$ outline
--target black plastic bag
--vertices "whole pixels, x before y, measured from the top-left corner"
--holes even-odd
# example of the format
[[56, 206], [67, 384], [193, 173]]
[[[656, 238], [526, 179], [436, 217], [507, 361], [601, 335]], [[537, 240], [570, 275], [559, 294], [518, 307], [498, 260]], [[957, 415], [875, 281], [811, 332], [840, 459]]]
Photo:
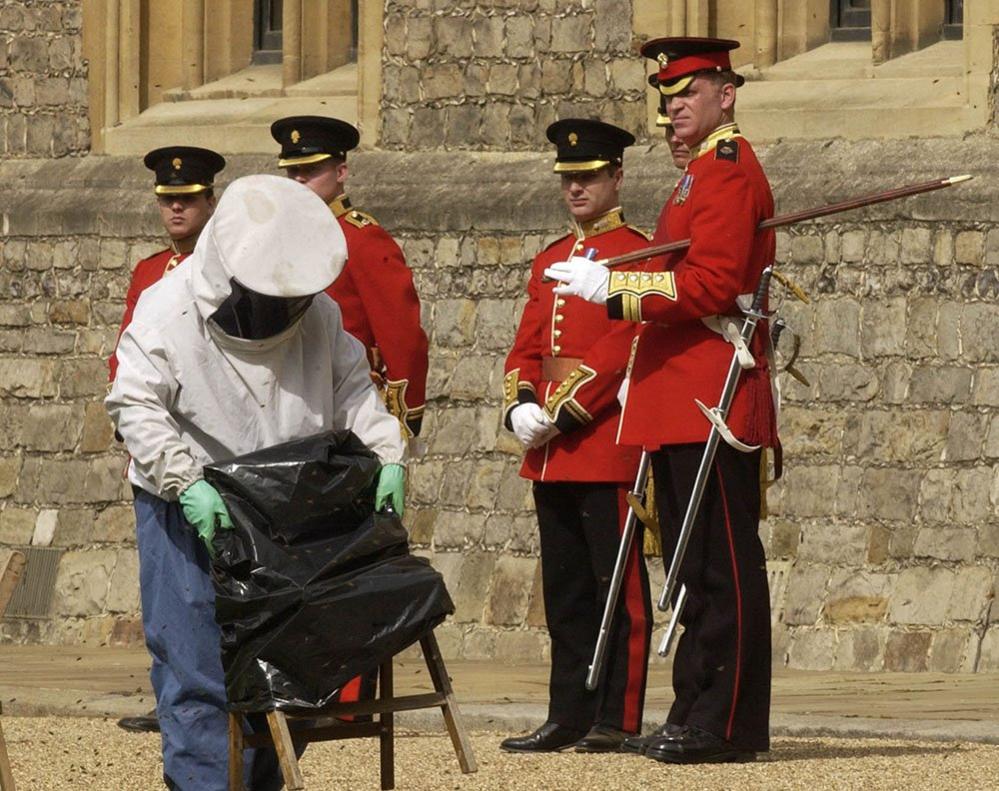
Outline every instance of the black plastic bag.
[[351, 431], [334, 431], [283, 444], [205, 467], [205, 479], [220, 491], [236, 527], [216, 532], [213, 578], [216, 595], [216, 618], [222, 630], [222, 659], [230, 708], [235, 711], [316, 710], [335, 700], [340, 687], [356, 675], [369, 671], [430, 632], [454, 609], [441, 577], [426, 560], [409, 555], [407, 534], [396, 514], [374, 512], [374, 492], [380, 463]]

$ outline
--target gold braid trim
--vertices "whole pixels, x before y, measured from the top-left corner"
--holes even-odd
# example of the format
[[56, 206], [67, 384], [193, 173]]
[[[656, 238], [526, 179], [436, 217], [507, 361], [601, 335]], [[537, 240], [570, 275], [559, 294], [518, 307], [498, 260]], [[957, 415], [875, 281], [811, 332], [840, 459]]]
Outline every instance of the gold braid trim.
[[579, 365], [559, 385], [545, 403], [544, 410], [548, 417], [555, 423], [560, 410], [565, 409], [577, 422], [585, 424], [591, 422], [593, 418], [575, 399], [575, 395], [580, 388], [597, 376], [597, 372], [585, 365]]
[[517, 392], [518, 394], [518, 380], [520, 369], [516, 368], [508, 372], [505, 376], [503, 382], [503, 395], [504, 415], [518, 402]]
[[520, 368], [516, 368], [508, 372], [505, 376], [503, 382], [503, 416], [505, 421], [512, 409], [520, 404], [520, 393], [524, 391], [528, 391], [534, 395], [535, 401], [537, 397], [536, 389], [533, 383], [520, 379]]
[[406, 437], [413, 437], [412, 432], [409, 428], [407, 422], [410, 417], [417, 417], [423, 410], [423, 406], [410, 410], [406, 403], [405, 394], [408, 387], [408, 379], [401, 380], [388, 380], [385, 385], [384, 396], [386, 408], [400, 423]]
[[677, 301], [677, 296], [674, 272], [659, 272], [611, 271], [608, 285], [608, 300], [616, 297], [621, 299], [622, 318], [631, 321], [642, 321], [641, 308], [641, 300], [646, 296], [657, 295], [673, 301]]

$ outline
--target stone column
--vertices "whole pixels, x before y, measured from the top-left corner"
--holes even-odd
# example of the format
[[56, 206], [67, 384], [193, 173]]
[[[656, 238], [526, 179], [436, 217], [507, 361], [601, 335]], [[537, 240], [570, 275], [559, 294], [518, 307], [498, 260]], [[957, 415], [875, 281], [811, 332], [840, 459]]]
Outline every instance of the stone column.
[[120, 8], [118, 0], [106, 0], [104, 11], [104, 62], [105, 66], [103, 127], [109, 128], [117, 124], [119, 120], [119, 101], [118, 94], [120, 19]]
[[778, 12], [779, 0], [755, 0], [755, 39], [754, 66], [759, 69], [770, 66], [777, 62], [778, 42]]
[[181, 50], [183, 54], [183, 87], [189, 90], [204, 85], [205, 69], [205, 7], [204, 0], [183, 0], [181, 29], [182, 33]]
[[[115, 123], [119, 123], [135, 116], [144, 108], [140, 107], [140, 41], [141, 7], [140, 0], [120, 0], [120, 8], [118, 12], [118, 39], [113, 51], [117, 53], [116, 93], [118, 106]], [[112, 0], [112, 6], [119, 0]]]
[[669, 0], [669, 36], [684, 36], [687, 32], [687, 6], [688, 0]]
[[779, 25], [777, 60], [786, 60], [827, 42], [829, 38], [829, 0], [779, 0], [778, 27]]
[[891, 58], [891, 8], [892, 0], [872, 0], [871, 9], [872, 55], [873, 65], [879, 65]]
[[283, 49], [283, 68], [282, 75], [284, 87], [288, 87], [301, 81], [302, 77], [302, 0], [285, 0], [283, 7], [282, 33]]
[[693, 36], [700, 36], [705, 37], [710, 35], [710, 10], [711, 0], [687, 0], [687, 11], [686, 18], [687, 31], [686, 35]]
[[358, 9], [358, 126], [361, 136], [361, 146], [374, 147], [379, 140], [381, 117], [380, 107], [381, 95], [381, 57], [384, 37], [383, 18], [383, 4], [379, 2], [358, 2]]

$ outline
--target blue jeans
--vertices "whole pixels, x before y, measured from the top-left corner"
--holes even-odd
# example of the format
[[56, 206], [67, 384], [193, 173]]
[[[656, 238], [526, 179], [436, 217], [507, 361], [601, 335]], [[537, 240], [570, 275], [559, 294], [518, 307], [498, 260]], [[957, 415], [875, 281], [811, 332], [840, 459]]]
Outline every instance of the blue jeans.
[[[220, 657], [220, 630], [215, 621], [214, 593], [207, 550], [193, 527], [186, 522], [179, 503], [166, 501], [136, 489], [134, 506], [136, 515], [142, 613], [146, 644], [152, 658], [151, 681], [156, 697], [161, 732], [165, 784], [176, 791], [228, 791], [228, 712], [223, 670]], [[244, 754], [244, 777], [251, 791], [276, 791], [284, 785], [273, 749], [247, 749]], [[255, 722], [259, 727], [267, 728], [264, 722]]]

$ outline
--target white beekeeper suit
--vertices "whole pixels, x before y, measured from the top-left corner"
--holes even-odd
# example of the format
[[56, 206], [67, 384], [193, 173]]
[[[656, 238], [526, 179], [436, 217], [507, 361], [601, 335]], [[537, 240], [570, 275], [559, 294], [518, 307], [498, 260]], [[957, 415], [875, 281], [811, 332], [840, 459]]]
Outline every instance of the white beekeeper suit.
[[[225, 192], [186, 264], [144, 291], [117, 348], [118, 372], [105, 404], [130, 454], [129, 478], [134, 485], [143, 623], [162, 738], [164, 779], [170, 789], [225, 791], [228, 787], [228, 715], [209, 559], [211, 534], [203, 545], [190, 520], [187, 499], [199, 496], [221, 498], [202, 478], [202, 465], [332, 429], [349, 428], [388, 466], [402, 461], [405, 446], [398, 422], [385, 408], [371, 381], [364, 346], [342, 328], [339, 306], [322, 293], [343, 269], [347, 251], [342, 230], [325, 203], [307, 188], [290, 179], [260, 175], [236, 180]], [[250, 791], [275, 791], [283, 785], [273, 749], [246, 750], [243, 776]]]
[[[346, 259], [346, 243], [338, 224], [322, 201], [297, 182], [273, 176], [253, 176], [237, 180], [226, 190], [187, 264], [142, 293], [133, 318], [118, 344], [119, 373], [105, 404], [131, 455], [129, 480], [144, 490], [169, 500], [201, 476], [202, 465], [333, 428], [350, 428], [385, 463], [402, 461], [404, 449], [397, 421], [387, 412], [371, 382], [363, 345], [343, 330], [339, 307], [322, 292], [340, 274]], [[253, 291], [282, 298], [317, 295], [300, 320], [277, 335], [259, 341], [230, 337], [210, 318], [232, 293], [232, 278]]]

